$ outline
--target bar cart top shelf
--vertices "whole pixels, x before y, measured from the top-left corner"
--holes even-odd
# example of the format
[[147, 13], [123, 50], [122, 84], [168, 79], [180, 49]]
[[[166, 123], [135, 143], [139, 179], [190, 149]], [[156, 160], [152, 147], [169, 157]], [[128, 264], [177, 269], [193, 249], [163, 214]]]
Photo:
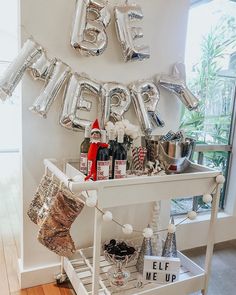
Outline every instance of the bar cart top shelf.
[[78, 163], [70, 161], [66, 165], [66, 174], [72, 178], [76, 175], [76, 181], [69, 182], [70, 189], [74, 192], [94, 190], [98, 192], [98, 201], [99, 207], [104, 208], [143, 203], [181, 197], [181, 198], [185, 198], [198, 195], [202, 195], [213, 191], [216, 184], [215, 179], [221, 172], [197, 164], [191, 163], [185, 173], [168, 175], [154, 176], [145, 176], [129, 177], [125, 179], [90, 182], [85, 182], [83, 174], [78, 171]]

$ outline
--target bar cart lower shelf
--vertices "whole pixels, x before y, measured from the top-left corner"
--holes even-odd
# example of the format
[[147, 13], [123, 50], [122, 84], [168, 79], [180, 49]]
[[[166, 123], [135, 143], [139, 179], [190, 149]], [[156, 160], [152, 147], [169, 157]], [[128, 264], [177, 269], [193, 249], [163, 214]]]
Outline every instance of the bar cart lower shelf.
[[[137, 280], [139, 275], [136, 269], [136, 260], [132, 261], [127, 267], [131, 274], [130, 280], [126, 286], [120, 289], [116, 289], [110, 285], [107, 274], [108, 271], [112, 265], [106, 261], [103, 255], [100, 256], [99, 286], [99, 295], [106, 295], [110, 294], [125, 295], [138, 294], [136, 295], [147, 294], [169, 295], [180, 294], [190, 294], [204, 288], [205, 274], [204, 270], [197, 265], [180, 252], [177, 253], [181, 261], [181, 265], [179, 281], [166, 285], [160, 285], [146, 282], [141, 288], [137, 288]], [[64, 258], [64, 268], [75, 290], [78, 295], [85, 295], [92, 294], [92, 283], [93, 261], [93, 247], [79, 250], [71, 259]]]
[[[73, 192], [82, 194], [86, 191], [88, 195], [93, 194], [97, 195], [97, 206], [99, 210], [95, 209], [94, 220], [94, 230], [93, 247], [78, 250], [72, 259], [63, 258], [62, 265], [75, 290], [78, 295], [106, 295], [110, 294], [127, 295], [189, 295], [198, 291], [205, 295], [207, 294], [214, 243], [214, 232], [217, 216], [222, 182], [221, 172], [199, 165], [191, 163], [186, 171], [182, 174], [158, 176], [133, 178], [118, 180], [100, 181], [92, 182], [94, 181], [84, 182], [84, 175], [79, 172], [77, 163], [71, 161], [67, 161], [65, 167], [65, 173], [55, 160], [49, 160], [45, 159], [43, 164]], [[204, 270], [182, 254], [178, 253], [182, 265], [180, 278], [178, 281], [165, 285], [159, 285], [151, 283], [147, 283], [141, 288], [136, 288], [137, 276], [135, 265], [135, 261], [128, 266], [132, 274], [131, 278], [126, 287], [119, 290], [113, 290], [110, 286], [107, 276], [107, 273], [110, 266], [102, 254], [102, 229], [103, 219], [100, 211], [107, 208], [154, 202], [162, 200], [170, 200], [173, 198], [188, 198], [191, 196], [200, 196], [205, 194], [212, 194], [213, 198], [211, 209], [206, 255], [205, 266]]]

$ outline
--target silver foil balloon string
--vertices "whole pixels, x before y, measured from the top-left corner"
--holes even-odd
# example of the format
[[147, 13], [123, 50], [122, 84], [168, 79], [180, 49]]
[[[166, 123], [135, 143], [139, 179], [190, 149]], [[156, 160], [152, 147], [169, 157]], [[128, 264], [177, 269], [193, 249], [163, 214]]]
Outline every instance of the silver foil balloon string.
[[112, 82], [108, 83], [105, 83], [102, 88], [102, 100], [104, 101], [103, 110], [103, 116], [102, 116], [104, 124], [108, 121], [109, 121], [110, 116], [114, 121], [119, 121], [123, 119], [123, 117], [124, 113], [128, 111], [129, 108], [131, 103], [131, 99], [129, 89], [124, 85], [118, 83]]
[[126, 61], [141, 61], [150, 57], [150, 50], [148, 46], [144, 45], [139, 46], [135, 45], [135, 40], [143, 37], [143, 33], [142, 28], [133, 26], [131, 24], [132, 21], [137, 20], [142, 20], [143, 16], [142, 12], [141, 7], [135, 4], [130, 4], [126, 3], [125, 5], [120, 6], [116, 6], [114, 9], [116, 29], [119, 42], [121, 43], [124, 59]]
[[53, 69], [50, 76], [48, 78], [45, 86], [41, 93], [30, 108], [29, 109], [34, 112], [39, 114], [45, 118], [46, 118], [48, 112], [58, 93], [63, 85], [65, 81], [68, 77], [70, 75], [71, 69], [68, 65], [59, 60], [55, 59], [54, 58], [54, 62]]
[[[162, 256], [165, 257], [177, 257], [177, 251], [176, 240], [176, 236], [175, 232], [173, 233], [169, 233], [168, 231], [167, 235], [163, 248], [162, 252]], [[171, 220], [171, 224], [174, 224], [174, 219], [172, 216]]]
[[10, 64], [3, 74], [0, 79], [0, 99], [5, 100], [8, 96], [12, 96], [12, 94], [18, 84], [22, 78], [26, 70], [41, 56], [42, 52], [42, 47], [33, 40], [32, 39], [28, 39], [24, 44], [22, 48], [17, 56]]
[[164, 127], [164, 122], [159, 116], [157, 110], [157, 106], [160, 99], [160, 95], [159, 90], [155, 84], [151, 81], [138, 81], [129, 85], [129, 89], [130, 87], [131, 95], [132, 99], [137, 116], [141, 123], [142, 130], [146, 135], [150, 135], [154, 127]]
[[47, 58], [45, 51], [43, 51], [41, 55], [30, 67], [31, 73], [33, 77], [37, 80], [37, 79], [45, 81], [49, 78], [54, 66], [54, 61]]
[[107, 35], [105, 30], [108, 25], [110, 21], [110, 14], [107, 5], [107, 1], [101, 0], [77, 0], [76, 3], [75, 13], [73, 26], [71, 40], [71, 44], [73, 48], [79, 51], [82, 55], [89, 56], [97, 56], [103, 53], [107, 46], [108, 40]]
[[60, 124], [64, 127], [71, 130], [77, 131], [84, 130], [86, 126], [90, 125], [92, 123], [90, 120], [81, 118], [81, 111], [85, 111], [90, 112], [92, 105], [92, 103], [84, 98], [85, 93], [86, 95], [99, 96], [101, 87], [98, 82], [94, 81], [87, 77], [74, 73], [70, 78], [64, 93], [64, 100], [62, 112], [60, 116]]

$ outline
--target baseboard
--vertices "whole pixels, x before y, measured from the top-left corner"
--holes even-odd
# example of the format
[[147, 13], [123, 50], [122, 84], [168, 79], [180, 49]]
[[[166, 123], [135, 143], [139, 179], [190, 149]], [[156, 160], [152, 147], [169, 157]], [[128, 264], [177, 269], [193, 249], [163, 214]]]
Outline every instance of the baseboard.
[[59, 273], [60, 271], [60, 263], [41, 267], [29, 269], [23, 269], [21, 261], [19, 258], [18, 263], [18, 276], [20, 284], [21, 289], [27, 288], [48, 283], [55, 282], [55, 275]]

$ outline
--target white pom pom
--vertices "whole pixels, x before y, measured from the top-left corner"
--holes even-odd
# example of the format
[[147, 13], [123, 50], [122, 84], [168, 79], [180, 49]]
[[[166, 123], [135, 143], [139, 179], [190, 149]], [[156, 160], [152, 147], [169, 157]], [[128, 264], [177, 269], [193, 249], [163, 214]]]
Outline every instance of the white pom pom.
[[207, 203], [211, 203], [213, 198], [212, 197], [210, 194], [206, 194], [204, 195], [203, 196], [203, 202], [207, 204]]
[[187, 215], [190, 220], [195, 220], [197, 216], [197, 213], [195, 211], [191, 211], [187, 213], [189, 214]]
[[152, 228], [145, 228], [143, 231], [143, 236], [146, 238], [151, 238], [153, 236], [153, 232]]
[[106, 211], [103, 216], [103, 220], [104, 222], [108, 222], [112, 221], [113, 217], [112, 213], [110, 211]]
[[216, 183], [219, 184], [223, 184], [225, 181], [225, 177], [222, 175], [218, 175], [216, 178]]
[[128, 224], [123, 225], [123, 228], [122, 229], [124, 234], [125, 234], [129, 235], [133, 233], [133, 229], [132, 225]]
[[168, 229], [168, 233], [175, 233], [176, 231], [176, 226], [173, 224], [169, 224]]
[[86, 205], [89, 207], [95, 207], [97, 203], [97, 196], [91, 196], [87, 198], [86, 201]]

